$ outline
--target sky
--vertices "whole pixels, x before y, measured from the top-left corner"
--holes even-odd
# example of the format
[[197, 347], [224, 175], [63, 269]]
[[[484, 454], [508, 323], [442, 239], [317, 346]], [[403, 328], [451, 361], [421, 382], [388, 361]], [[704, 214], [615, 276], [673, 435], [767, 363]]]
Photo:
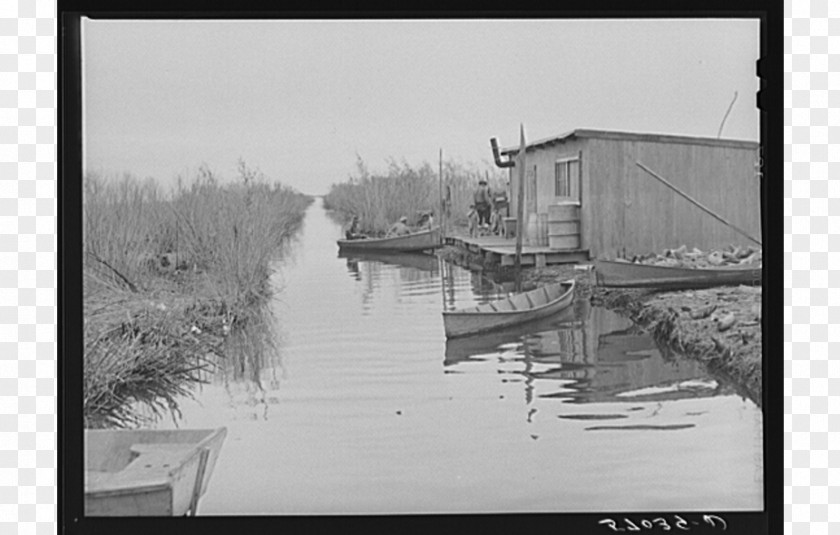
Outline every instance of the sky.
[[476, 166], [492, 165], [489, 139], [497, 136], [502, 147], [518, 146], [520, 123], [531, 141], [582, 128], [715, 137], [736, 92], [738, 96], [724, 124], [722, 138], [759, 141], [759, 118], [754, 99], [759, 86], [754, 67], [759, 55], [759, 21], [747, 19], [639, 20], [391, 20], [127, 21], [83, 20], [83, 118], [85, 170], [110, 178], [129, 174], [171, 185], [179, 175], [189, 182], [203, 164], [222, 177], [235, 178], [238, 159], [267, 176], [309, 194], [325, 194], [330, 186], [356, 174], [357, 155], [374, 171], [385, 171], [389, 158], [415, 166], [427, 161], [436, 169], [441, 148], [445, 159]]

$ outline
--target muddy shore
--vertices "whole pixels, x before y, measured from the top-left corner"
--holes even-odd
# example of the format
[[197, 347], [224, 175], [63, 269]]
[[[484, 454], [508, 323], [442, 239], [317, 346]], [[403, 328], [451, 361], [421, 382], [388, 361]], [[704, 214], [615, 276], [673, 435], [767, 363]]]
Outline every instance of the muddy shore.
[[[762, 332], [761, 328], [762, 300], [761, 287], [742, 286], [720, 287], [700, 290], [662, 291], [601, 288], [594, 286], [591, 269], [581, 265], [561, 265], [538, 268], [524, 268], [522, 272], [522, 291], [529, 290], [544, 284], [575, 278], [577, 299], [590, 299], [593, 304], [601, 305], [629, 318], [646, 331], [663, 347], [690, 358], [703, 362], [713, 374], [725, 377], [736, 385], [740, 393], [762, 406]], [[494, 279], [508, 279], [511, 273], [492, 271], [490, 266], [484, 266], [479, 258], [471, 258], [459, 248], [447, 247], [438, 253], [445, 258], [472, 269], [483, 269]]]

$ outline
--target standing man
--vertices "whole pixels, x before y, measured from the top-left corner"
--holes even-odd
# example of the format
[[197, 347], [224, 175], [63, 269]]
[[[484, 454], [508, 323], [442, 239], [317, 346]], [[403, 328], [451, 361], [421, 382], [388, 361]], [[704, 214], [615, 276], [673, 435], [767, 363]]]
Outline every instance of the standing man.
[[488, 228], [490, 224], [490, 217], [492, 205], [492, 197], [488, 186], [486, 180], [480, 178], [479, 185], [474, 194], [474, 205], [479, 217], [478, 223], [481, 228], [486, 224]]

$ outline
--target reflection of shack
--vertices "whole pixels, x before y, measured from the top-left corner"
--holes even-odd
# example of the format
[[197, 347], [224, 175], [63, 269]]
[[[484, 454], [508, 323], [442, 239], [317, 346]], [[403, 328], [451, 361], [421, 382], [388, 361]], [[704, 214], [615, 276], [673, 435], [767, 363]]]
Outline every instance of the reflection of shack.
[[486, 361], [488, 355], [497, 355], [503, 361], [510, 361], [512, 354], [501, 357], [500, 353], [515, 352], [514, 359], [524, 364], [524, 369], [516, 371], [504, 370], [525, 377], [526, 400], [529, 404], [534, 397], [557, 398], [574, 403], [609, 402], [648, 402], [718, 395], [723, 391], [715, 381], [706, 380], [707, 374], [698, 362], [685, 359], [664, 359], [652, 337], [634, 332], [632, 322], [603, 308], [590, 306], [583, 300], [573, 307], [551, 318], [503, 329], [484, 335], [447, 340], [444, 366], [449, 367], [472, 361]]
[[[634, 333], [631, 321], [597, 306], [585, 313], [586, 321], [559, 329], [538, 332], [523, 338], [526, 359], [550, 367], [543, 371], [528, 372], [529, 378], [535, 381], [556, 380], [562, 382], [562, 391], [543, 394], [543, 397], [568, 398], [576, 402], [632, 401], [659, 401], [720, 394], [716, 382], [695, 381], [708, 375], [698, 362], [686, 359], [665, 360], [650, 335]], [[637, 396], [632, 391], [639, 391]]]

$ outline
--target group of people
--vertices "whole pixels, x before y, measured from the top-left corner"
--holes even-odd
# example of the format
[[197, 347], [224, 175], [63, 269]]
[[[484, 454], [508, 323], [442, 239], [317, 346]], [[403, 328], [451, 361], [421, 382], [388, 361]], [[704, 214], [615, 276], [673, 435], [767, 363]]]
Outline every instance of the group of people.
[[469, 232], [471, 237], [483, 234], [490, 234], [497, 235], [502, 233], [502, 218], [501, 209], [507, 206], [507, 200], [505, 194], [495, 199], [485, 179], [480, 181], [478, 187], [475, 191], [473, 197], [473, 203], [468, 214], [469, 228]]
[[[473, 203], [467, 216], [469, 223], [469, 233], [471, 237], [490, 234], [495, 235], [503, 234], [503, 211], [507, 208], [507, 196], [505, 192], [501, 192], [495, 198], [486, 180], [481, 179], [473, 195]], [[402, 216], [387, 230], [386, 237], [410, 235], [413, 231], [408, 224], [407, 216]], [[360, 230], [360, 220], [358, 215], [353, 215], [350, 223], [345, 231], [346, 239], [351, 240], [368, 238]], [[419, 212], [419, 219], [415, 231], [420, 230], [431, 229], [434, 224], [433, 211]]]
[[[401, 236], [411, 234], [413, 230], [408, 225], [408, 218], [404, 215], [387, 230], [386, 237]], [[363, 239], [368, 237], [360, 232], [360, 220], [358, 215], [353, 215], [350, 223], [345, 231], [345, 238], [349, 240]], [[420, 213], [417, 230], [431, 229], [434, 223], [433, 212], [427, 211]]]

